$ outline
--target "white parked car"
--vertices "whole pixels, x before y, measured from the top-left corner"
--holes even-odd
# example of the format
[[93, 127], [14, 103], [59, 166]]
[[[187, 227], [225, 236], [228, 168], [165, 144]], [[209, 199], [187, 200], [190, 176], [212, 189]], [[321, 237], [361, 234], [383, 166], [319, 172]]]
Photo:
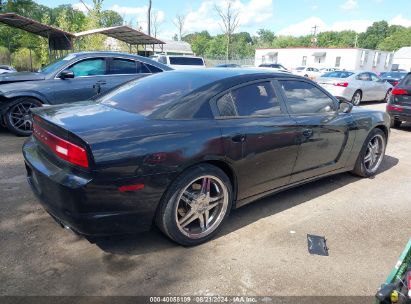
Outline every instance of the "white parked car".
[[323, 75], [324, 74], [330, 72], [336, 71], [339, 69], [333, 68], [321, 68], [320, 71]]
[[13, 67], [6, 65], [0, 65], [0, 74], [12, 73], [17, 72], [16, 69], [13, 68]]
[[342, 97], [350, 101], [355, 105], [359, 105], [363, 101], [369, 101], [388, 100], [392, 89], [392, 85], [378, 77], [375, 73], [364, 71], [333, 71], [335, 72], [330, 72], [323, 75], [319, 78], [317, 78], [317, 83], [327, 90], [333, 95], [337, 97]]
[[191, 69], [206, 68], [206, 66], [203, 58], [201, 57], [192, 56], [170, 55], [160, 55], [157, 60], [159, 62], [167, 65], [174, 69]]
[[319, 69], [312, 67], [297, 67], [297, 68], [293, 70], [293, 74], [294, 74], [306, 77], [311, 79], [315, 79], [320, 76], [322, 74]]
[[284, 66], [280, 64], [269, 63], [259, 64], [260, 69], [261, 68], [265, 68], [269, 69], [273, 71], [288, 72], [289, 72]]

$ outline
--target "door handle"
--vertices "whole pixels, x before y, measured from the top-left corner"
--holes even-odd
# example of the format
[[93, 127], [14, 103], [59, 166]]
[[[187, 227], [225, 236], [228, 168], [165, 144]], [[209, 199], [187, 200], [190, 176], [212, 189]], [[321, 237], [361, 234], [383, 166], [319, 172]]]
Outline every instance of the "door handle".
[[246, 139], [246, 135], [244, 134], [237, 134], [233, 136], [232, 135], [231, 139], [233, 142], [240, 143], [245, 141]]
[[308, 138], [312, 137], [313, 133], [313, 130], [311, 129], [304, 129], [302, 133], [304, 137]]

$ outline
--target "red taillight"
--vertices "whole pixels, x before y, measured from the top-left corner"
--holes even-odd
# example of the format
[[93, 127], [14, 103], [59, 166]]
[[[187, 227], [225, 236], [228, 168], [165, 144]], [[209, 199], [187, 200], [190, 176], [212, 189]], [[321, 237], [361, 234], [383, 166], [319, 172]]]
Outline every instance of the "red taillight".
[[33, 135], [40, 141], [46, 145], [59, 157], [73, 164], [86, 168], [88, 168], [88, 159], [86, 150], [55, 135], [44, 129], [35, 122], [41, 120], [35, 116], [33, 127]]
[[135, 191], [139, 190], [144, 189], [144, 184], [134, 184], [132, 185], [126, 185], [118, 187], [118, 190], [121, 192]]
[[334, 86], [347, 87], [348, 87], [348, 82], [342, 82], [338, 83], [333, 83]]
[[392, 95], [408, 95], [408, 91], [403, 89], [397, 88], [393, 88], [393, 90], [391, 92]]
[[402, 108], [390, 105], [387, 105], [386, 109], [388, 110], [386, 111], [398, 111], [402, 112], [404, 109]]

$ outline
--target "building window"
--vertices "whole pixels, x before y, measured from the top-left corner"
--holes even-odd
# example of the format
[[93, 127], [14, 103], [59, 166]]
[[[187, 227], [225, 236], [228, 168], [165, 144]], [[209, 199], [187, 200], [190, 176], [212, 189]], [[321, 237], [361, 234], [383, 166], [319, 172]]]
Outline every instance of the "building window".
[[341, 57], [339, 56], [340, 57], [336, 57], [335, 66], [336, 67], [340, 67], [341, 61]]
[[385, 68], [388, 68], [392, 61], [392, 57], [393, 55], [394, 54], [390, 53], [386, 55], [385, 66], [384, 64]]
[[364, 50], [362, 50], [361, 57], [361, 66], [363, 66], [367, 63], [368, 57], [368, 52]]
[[380, 61], [380, 54], [379, 52], [375, 52], [373, 62], [373, 67], [376, 67]]
[[306, 66], [307, 64], [307, 56], [303, 56], [302, 61], [302, 66]]

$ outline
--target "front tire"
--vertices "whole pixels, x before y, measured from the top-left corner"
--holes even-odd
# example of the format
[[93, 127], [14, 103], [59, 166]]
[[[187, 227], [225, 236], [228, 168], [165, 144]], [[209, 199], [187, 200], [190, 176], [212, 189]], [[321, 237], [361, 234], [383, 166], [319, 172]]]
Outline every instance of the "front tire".
[[211, 239], [218, 231], [228, 216], [231, 208], [233, 199], [231, 182], [225, 173], [217, 167], [207, 164], [202, 164], [191, 168], [184, 172], [174, 181], [166, 192], [161, 201], [156, 217], [156, 223], [160, 230], [170, 238], [177, 243], [184, 246], [194, 246], [205, 242]]
[[369, 177], [375, 175], [379, 168], [383, 160], [385, 154], [386, 144], [386, 135], [381, 129], [375, 128], [370, 133], [365, 141], [357, 159], [354, 170], [351, 172], [357, 175], [363, 177]]
[[6, 126], [9, 131], [19, 136], [27, 136], [31, 135], [32, 131], [32, 120], [30, 110], [32, 108], [43, 106], [41, 102], [35, 99], [31, 98], [20, 98], [11, 106], [4, 116]]
[[354, 94], [351, 100], [351, 103], [355, 106], [359, 106], [362, 100], [362, 94], [360, 90], [357, 90]]

